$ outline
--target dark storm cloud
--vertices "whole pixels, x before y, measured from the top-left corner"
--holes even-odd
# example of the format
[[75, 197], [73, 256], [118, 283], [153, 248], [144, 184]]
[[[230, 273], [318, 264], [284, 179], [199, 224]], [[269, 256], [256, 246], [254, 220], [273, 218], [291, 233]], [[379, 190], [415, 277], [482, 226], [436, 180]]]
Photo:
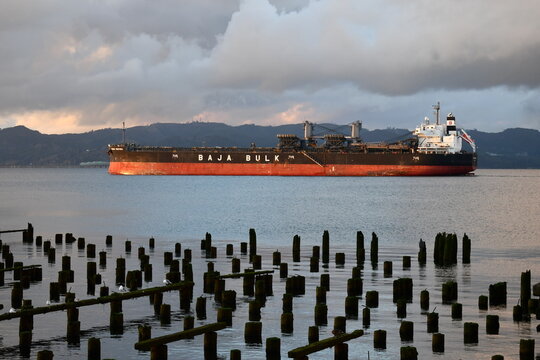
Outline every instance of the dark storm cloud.
[[[536, 1], [451, 1], [345, 0], [341, 1], [269, 0], [163, 0], [150, 2], [145, 0], [76, 1], [55, 0], [10, 0], [2, 3], [0, 22], [0, 127], [17, 123], [56, 131], [118, 126], [124, 119], [134, 124], [162, 121], [188, 121], [195, 118], [236, 123], [252, 122], [267, 123], [304, 121], [306, 117], [323, 121], [354, 117], [360, 113], [390, 125], [392, 120], [383, 120], [393, 111], [414, 104], [429, 108], [437, 92], [453, 99], [472, 92], [488, 107], [493, 88], [498, 97], [492, 115], [515, 112], [514, 120], [500, 119], [501, 126], [523, 123], [539, 125], [534, 109], [539, 107], [537, 97], [540, 80], [540, 27], [536, 17], [540, 12], [540, 3]], [[409, 112], [412, 117], [420, 114]]]

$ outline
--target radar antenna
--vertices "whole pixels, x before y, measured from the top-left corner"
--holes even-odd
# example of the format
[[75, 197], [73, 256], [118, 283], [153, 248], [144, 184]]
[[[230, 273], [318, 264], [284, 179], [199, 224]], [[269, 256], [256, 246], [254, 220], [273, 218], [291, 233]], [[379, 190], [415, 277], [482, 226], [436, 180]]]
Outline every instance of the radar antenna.
[[436, 119], [436, 125], [439, 125], [440, 124], [439, 119], [440, 106], [440, 102], [436, 102], [438, 103], [435, 105], [433, 105], [434, 111], [435, 109]]

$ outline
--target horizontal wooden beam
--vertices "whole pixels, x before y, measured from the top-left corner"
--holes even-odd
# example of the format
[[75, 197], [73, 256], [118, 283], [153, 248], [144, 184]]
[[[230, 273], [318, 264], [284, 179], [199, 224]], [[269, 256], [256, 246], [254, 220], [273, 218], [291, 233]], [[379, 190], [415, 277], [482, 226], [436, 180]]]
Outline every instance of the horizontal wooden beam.
[[135, 343], [134, 348], [138, 350], [145, 351], [149, 351], [153, 346], [157, 346], [167, 344], [176, 341], [184, 339], [192, 338], [198, 335], [213, 331], [217, 331], [223, 329], [227, 326], [225, 322], [218, 322], [216, 323], [209, 324], [183, 331], [150, 339]]
[[29, 269], [38, 267], [42, 267], [40, 266], [42, 265], [39, 264], [35, 265], [21, 266], [8, 268], [0, 269], [0, 272], [4, 272], [9, 271], [21, 269]]
[[56, 304], [48, 306], [32, 308], [33, 309], [25, 309], [12, 313], [8, 313], [0, 315], [0, 321], [21, 317], [21, 315], [35, 315], [58, 311], [62, 311], [71, 308], [76, 308], [93, 305], [109, 303], [112, 301], [118, 301], [147, 296], [155, 293], [166, 292], [175, 290], [179, 290], [184, 287], [193, 286], [193, 282], [181, 282], [179, 283], [171, 284], [166, 286], [142, 289], [128, 292], [114, 293], [108, 296], [88, 299], [66, 303]]
[[246, 275], [254, 275], [254, 276], [258, 275], [262, 275], [267, 274], [274, 273], [274, 270], [265, 270], [261, 271], [247, 272], [240, 273], [236, 273], [224, 275], [219, 276], [220, 279], [233, 278], [238, 278], [242, 277]]
[[322, 350], [348, 341], [352, 339], [360, 337], [364, 334], [364, 330], [355, 330], [354, 332], [348, 333], [325, 339], [315, 342], [305, 346], [294, 349], [288, 352], [288, 357], [291, 358], [297, 359]]

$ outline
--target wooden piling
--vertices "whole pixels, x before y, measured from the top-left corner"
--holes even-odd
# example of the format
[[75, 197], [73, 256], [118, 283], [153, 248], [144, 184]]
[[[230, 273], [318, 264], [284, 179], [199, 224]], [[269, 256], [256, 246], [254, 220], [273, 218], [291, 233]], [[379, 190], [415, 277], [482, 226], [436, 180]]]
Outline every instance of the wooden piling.
[[478, 327], [479, 327], [477, 323], [470, 322], [466, 322], [465, 324], [464, 322], [464, 342], [465, 344], [469, 344], [478, 343]]
[[284, 293], [282, 297], [282, 310], [284, 313], [293, 311], [293, 296], [292, 294]]
[[363, 282], [361, 278], [359, 277], [355, 277], [357, 278], [351, 278], [347, 280], [347, 296], [361, 296], [363, 291]]
[[232, 325], [232, 308], [226, 307], [221, 307], [217, 309], [217, 322], [221, 322], [225, 323], [229, 327], [233, 326]]
[[457, 320], [461, 320], [462, 318], [462, 304], [460, 303], [453, 303], [451, 306], [451, 315], [452, 319]]
[[499, 323], [499, 316], [497, 315], [489, 314], [491, 315], [486, 315], [486, 334], [498, 335], [500, 326]]
[[377, 291], [373, 290], [366, 292], [366, 307], [371, 308], [378, 308], [379, 304], [379, 294]]
[[403, 256], [402, 261], [402, 266], [403, 270], [405, 270], [410, 269], [411, 265], [411, 256]]
[[279, 266], [281, 263], [281, 253], [278, 251], [274, 251], [272, 255], [272, 265], [275, 266]]
[[52, 351], [48, 350], [42, 350], [37, 353], [37, 360], [53, 360], [54, 354]]
[[317, 304], [321, 303], [322, 304], [326, 304], [326, 289], [322, 287], [318, 286], [320, 287], [316, 287], [316, 302]]
[[429, 309], [430, 299], [429, 292], [426, 288], [425, 290], [422, 290], [420, 294], [420, 306], [422, 310], [427, 310]]
[[108, 247], [112, 246], [113, 242], [113, 238], [112, 235], [106, 235], [106, 246]]
[[401, 347], [400, 350], [400, 360], [417, 360], [418, 358], [418, 352], [416, 348], [417, 347], [407, 346], [405, 347]]
[[434, 312], [431, 312], [427, 314], [427, 332], [430, 333], [437, 333], [439, 330], [439, 314]]
[[146, 340], [151, 339], [151, 326], [147, 324], [141, 324], [143, 325], [138, 325], [138, 342], [140, 342]]
[[231, 308], [233, 311], [236, 310], [236, 291], [232, 290], [224, 290], [222, 296], [222, 306], [227, 308]]
[[367, 328], [370, 326], [370, 310], [368, 307], [364, 307], [362, 311], [362, 322], [364, 327]]
[[339, 343], [341, 344], [336, 344], [334, 347], [334, 360], [348, 360], [348, 344], [346, 343]]
[[528, 309], [527, 305], [529, 300], [531, 297], [531, 272], [532, 271], [528, 270], [526, 271], [521, 273], [520, 294], [520, 303], [522, 307], [522, 311], [525, 313], [528, 313]]
[[151, 354], [150, 355], [150, 359], [153, 360], [167, 360], [168, 358], [168, 348], [167, 346], [162, 344], [163, 345], [156, 345], [151, 347], [150, 350]]
[[251, 263], [251, 261], [252, 257], [257, 254], [257, 240], [256, 233], [255, 229], [251, 228], [249, 230], [249, 258]]
[[520, 343], [519, 350], [520, 360], [534, 360], [535, 352], [535, 340], [533, 339], [520, 339]]
[[399, 299], [396, 304], [396, 313], [398, 318], [406, 318], [407, 316], [407, 301], [403, 299]]
[[206, 298], [202, 296], [201, 296], [197, 298], [196, 305], [196, 313], [197, 319], [201, 320], [206, 319]]
[[281, 359], [281, 341], [279, 337], [271, 337], [266, 339], [266, 346], [265, 350], [266, 354], [266, 360], [277, 360]]
[[249, 321], [253, 321], [256, 322], [261, 320], [261, 305], [258, 301], [254, 300], [253, 301], [249, 301], [248, 306], [248, 315]]
[[86, 247], [86, 254], [87, 258], [95, 258], [96, 256], [96, 245], [94, 244], [90, 244], [89, 242]]
[[387, 278], [392, 277], [392, 262], [390, 261], [385, 261], [383, 264], [383, 273], [385, 278]]
[[359, 301], [357, 296], [347, 296], [345, 299], [345, 313], [347, 318], [352, 319], [357, 319], [358, 317], [358, 307]]
[[17, 282], [13, 284], [13, 285], [11, 293], [11, 307], [15, 309], [17, 309], [21, 308], [22, 304], [23, 296], [23, 288], [20, 282]]
[[375, 330], [373, 334], [374, 348], [377, 349], [386, 349], [386, 331], [384, 330]]
[[505, 282], [500, 282], [495, 284], [491, 284], [489, 287], [489, 305], [492, 306], [505, 306], [507, 302], [507, 283]]
[[[85, 238], [83, 237], [79, 237], [77, 240], [77, 246], [78, 250], [84, 250], [85, 248]], [[57, 242], [55, 241], [56, 244], [61, 244], [61, 239], [60, 237], [60, 242]], [[63, 234], [58, 234], [61, 235]]]
[[346, 317], [342, 316], [336, 316], [334, 319], [334, 326], [333, 330], [335, 334], [341, 334], [346, 333]]
[[364, 236], [362, 232], [363, 231], [357, 231], [356, 242], [356, 256], [357, 264], [362, 264], [365, 260], [365, 259]]
[[330, 249], [329, 244], [330, 239], [329, 238], [329, 234], [328, 230], [324, 230], [322, 238], [322, 263], [324, 264], [328, 264], [329, 262]]
[[413, 286], [413, 280], [410, 278], [399, 278], [393, 281], [393, 302], [396, 303], [400, 299], [406, 300], [408, 302], [412, 302]]
[[125, 252], [127, 253], [131, 253], [132, 246], [131, 241], [127, 240], [125, 242]]
[[251, 260], [252, 262], [253, 270], [258, 270], [262, 269], [262, 256], [260, 255], [253, 255]]
[[286, 312], [281, 314], [281, 332], [287, 334], [291, 334], [293, 333], [294, 325], [294, 316], [292, 312]]
[[170, 304], [162, 304], [161, 303], [159, 316], [161, 325], [165, 325], [170, 324], [171, 320], [171, 308]]
[[323, 274], [321, 274], [320, 279], [320, 286], [326, 289], [326, 291], [330, 291], [330, 275], [327, 273]]
[[244, 339], [246, 344], [262, 344], [262, 323], [258, 321], [250, 321], [245, 323], [244, 335]]
[[465, 264], [470, 264], [471, 245], [471, 241], [467, 234], [463, 234], [462, 245], [462, 263]]
[[300, 262], [300, 236], [296, 235], [294, 235], [293, 240], [293, 245], [292, 249], [293, 253], [293, 262]]
[[445, 335], [440, 333], [436, 333], [432, 334], [432, 351], [435, 353], [444, 353], [445, 351]]
[[280, 278], [283, 279], [288, 277], [288, 265], [289, 264], [281, 262], [283, 263], [280, 263]]
[[316, 304], [314, 308], [314, 315], [315, 325], [320, 326], [327, 325], [327, 317], [328, 309], [326, 304]]
[[335, 254], [335, 262], [337, 267], [343, 267], [345, 264], [345, 253], [341, 252]]
[[314, 256], [310, 257], [310, 272], [319, 272], [319, 258], [317, 257], [312, 257]]
[[479, 310], [488, 310], [488, 297], [484, 295], [480, 295], [478, 299], [478, 306]]
[[442, 284], [442, 300], [443, 304], [449, 304], [458, 299], [458, 286], [457, 282], [452, 281], [448, 281]]
[[237, 349], [231, 349], [230, 352], [230, 360], [241, 360], [241, 350]]
[[101, 339], [92, 337], [88, 339], [88, 360], [101, 360], [101, 345], [100, 340]]
[[414, 323], [411, 321], [402, 321], [400, 327], [399, 332], [401, 341], [413, 341], [414, 337]]
[[308, 331], [308, 343], [311, 344], [319, 341], [319, 331], [318, 326], [309, 326]]

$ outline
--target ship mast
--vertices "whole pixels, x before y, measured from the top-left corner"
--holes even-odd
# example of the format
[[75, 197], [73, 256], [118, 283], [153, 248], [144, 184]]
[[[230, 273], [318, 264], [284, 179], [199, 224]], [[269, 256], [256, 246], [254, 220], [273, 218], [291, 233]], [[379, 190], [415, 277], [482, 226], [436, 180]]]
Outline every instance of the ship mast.
[[434, 111], [435, 109], [436, 117], [436, 125], [439, 125], [440, 124], [439, 119], [440, 106], [440, 102], [436, 102], [438, 103], [435, 105], [433, 105]]
[[125, 127], [125, 123], [123, 120], [122, 135], [122, 143], [125, 144], [126, 144], [126, 139], [125, 135], [126, 131]]

